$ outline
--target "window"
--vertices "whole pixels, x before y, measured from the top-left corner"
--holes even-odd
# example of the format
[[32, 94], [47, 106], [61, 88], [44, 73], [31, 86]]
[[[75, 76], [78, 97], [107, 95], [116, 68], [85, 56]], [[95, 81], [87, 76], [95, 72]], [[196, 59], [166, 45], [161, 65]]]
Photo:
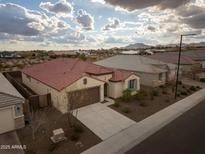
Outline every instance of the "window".
[[87, 78], [83, 79], [83, 84], [85, 84], [86, 86], [87, 82], [87, 79], [85, 79]]
[[135, 87], [135, 80], [129, 80], [128, 85], [128, 89], [134, 89]]
[[22, 108], [21, 104], [17, 104], [16, 106], [15, 104], [15, 116], [18, 117], [23, 115]]
[[159, 80], [162, 80], [163, 76], [163, 74], [161, 72], [159, 75]]

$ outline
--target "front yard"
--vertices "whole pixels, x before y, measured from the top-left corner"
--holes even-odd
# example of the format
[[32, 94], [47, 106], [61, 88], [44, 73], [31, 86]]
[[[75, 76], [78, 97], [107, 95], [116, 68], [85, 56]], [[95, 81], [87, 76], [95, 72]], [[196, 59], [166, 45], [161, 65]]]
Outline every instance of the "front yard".
[[[76, 119], [73, 116], [71, 119], [73, 124], [75, 124], [75, 127], [71, 128], [69, 127], [68, 116], [65, 114], [63, 115], [53, 108], [48, 108], [38, 112], [37, 119], [34, 120], [40, 122], [35, 123], [36, 126], [39, 125], [38, 129], [31, 129], [31, 126], [29, 125], [17, 131], [17, 133], [22, 144], [27, 146], [27, 149], [25, 151], [26, 154], [51, 154], [49, 153], [56, 154], [77, 154], [91, 147], [100, 142], [101, 142], [101, 139], [99, 138], [81, 123]], [[66, 138], [68, 139], [57, 144], [53, 144], [50, 138], [53, 134], [52, 133], [53, 129], [63, 128], [62, 129], [64, 130]], [[32, 135], [32, 130], [36, 130], [35, 133], [34, 139]]]
[[198, 90], [202, 88], [198, 87], [196, 87], [185, 85], [184, 85], [180, 82], [178, 89], [177, 99], [175, 101], [174, 94], [174, 90], [173, 85], [168, 85], [161, 87], [156, 88], [146, 87], [145, 86], [141, 87], [141, 90], [137, 95], [133, 96], [126, 100], [122, 98], [116, 100], [114, 105], [109, 106], [113, 109], [120, 113], [137, 122], [138, 122], [165, 108], [170, 105], [171, 105], [180, 100], [192, 94]]

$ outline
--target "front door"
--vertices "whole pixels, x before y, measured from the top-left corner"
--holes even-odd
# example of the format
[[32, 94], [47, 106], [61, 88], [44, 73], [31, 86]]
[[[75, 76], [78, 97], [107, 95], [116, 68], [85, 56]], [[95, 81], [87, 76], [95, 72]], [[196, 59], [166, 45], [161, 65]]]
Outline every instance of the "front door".
[[109, 84], [105, 83], [104, 88], [104, 96], [107, 97], [107, 93], [108, 85]]

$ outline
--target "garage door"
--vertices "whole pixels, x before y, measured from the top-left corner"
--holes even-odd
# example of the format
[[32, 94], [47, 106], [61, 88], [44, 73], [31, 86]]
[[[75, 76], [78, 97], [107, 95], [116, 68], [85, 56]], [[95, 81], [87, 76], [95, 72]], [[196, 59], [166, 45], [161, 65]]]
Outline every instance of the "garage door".
[[74, 109], [88, 105], [95, 103], [100, 102], [100, 89], [99, 87], [96, 87], [92, 88], [76, 91], [68, 93], [68, 99], [72, 109]]
[[12, 108], [8, 108], [4, 109], [0, 109], [0, 134], [13, 130], [14, 130], [14, 121], [12, 113]]

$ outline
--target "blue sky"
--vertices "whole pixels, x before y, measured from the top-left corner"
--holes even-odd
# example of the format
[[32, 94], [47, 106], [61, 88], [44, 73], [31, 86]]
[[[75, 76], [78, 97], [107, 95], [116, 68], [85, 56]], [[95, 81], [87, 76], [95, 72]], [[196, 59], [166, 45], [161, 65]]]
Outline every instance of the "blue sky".
[[120, 47], [133, 43], [142, 43], [154, 45], [157, 44], [167, 44], [178, 43], [178, 35], [185, 33], [197, 33], [198, 37], [188, 38], [187, 37], [186, 42], [197, 42], [204, 41], [203, 39], [205, 35], [205, 0], [148, 0], [144, 1], [138, 0], [115, 0], [57, 0], [0, 0], [0, 47], [4, 50], [30, 50], [37, 49], [54, 50], [103, 48]]

